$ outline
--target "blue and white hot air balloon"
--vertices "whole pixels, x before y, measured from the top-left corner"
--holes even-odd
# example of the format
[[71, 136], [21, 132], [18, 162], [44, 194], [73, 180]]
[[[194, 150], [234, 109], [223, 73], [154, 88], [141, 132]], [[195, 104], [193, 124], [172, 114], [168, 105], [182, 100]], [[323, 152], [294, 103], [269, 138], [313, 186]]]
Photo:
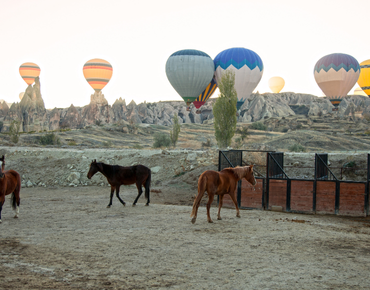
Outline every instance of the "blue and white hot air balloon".
[[241, 107], [245, 100], [249, 98], [254, 89], [256, 88], [262, 77], [263, 71], [263, 63], [258, 54], [251, 50], [244, 48], [231, 48], [223, 51], [216, 56], [214, 60], [215, 68], [215, 74], [216, 82], [219, 83], [221, 79], [223, 72], [227, 70], [232, 70], [235, 74], [235, 89], [237, 93], [238, 102], [237, 103], [237, 110]]

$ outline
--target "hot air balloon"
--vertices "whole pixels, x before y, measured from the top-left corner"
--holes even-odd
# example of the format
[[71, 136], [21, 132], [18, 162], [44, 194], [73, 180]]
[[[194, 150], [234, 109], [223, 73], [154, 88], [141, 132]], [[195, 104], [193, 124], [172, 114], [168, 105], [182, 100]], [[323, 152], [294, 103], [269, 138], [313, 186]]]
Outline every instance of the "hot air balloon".
[[199, 109], [202, 105], [204, 105], [207, 100], [212, 96], [215, 91], [217, 87], [217, 84], [214, 78], [213, 77], [211, 81], [206, 88], [198, 97], [193, 103], [195, 107], [195, 108]]
[[249, 98], [251, 94], [261, 80], [263, 72], [263, 63], [258, 54], [251, 50], [244, 48], [230, 48], [219, 53], [214, 59], [215, 69], [215, 74], [216, 82], [219, 83], [221, 79], [223, 72], [228, 69], [233, 71], [235, 74], [235, 89], [237, 93], [238, 100], [237, 105], [237, 110], [241, 107], [245, 100]]
[[107, 84], [110, 80], [112, 76], [113, 72], [113, 70], [112, 66], [108, 61], [101, 59], [95, 58], [97, 59], [92, 59], [88, 61], [84, 64], [83, 71], [84, 76], [87, 81], [93, 89], [97, 92], [101, 91]]
[[273, 93], [279, 93], [282, 89], [284, 87], [285, 83], [284, 79], [281, 77], [275, 76], [277, 77], [271, 77], [268, 82], [268, 84], [270, 88]]
[[174, 53], [169, 57], [166, 63], [166, 74], [169, 81], [173, 87], [184, 100], [188, 106], [197, 99], [211, 81], [214, 73], [214, 65], [212, 60], [209, 55], [201, 51], [189, 49], [181, 50]]
[[344, 95], [345, 97], [355, 84], [359, 77], [360, 73], [360, 66], [356, 59], [350, 55], [339, 53], [335, 53], [323, 57], [319, 59], [314, 68], [314, 76], [317, 83], [323, 92], [330, 100], [336, 110]]
[[[365, 96], [366, 98], [367, 94], [360, 88], [362, 87], [357, 87], [354, 91], [354, 95]], [[360, 74], [361, 76], [361, 73]]]
[[362, 90], [366, 93], [366, 95], [370, 97], [370, 59], [360, 63], [361, 70], [360, 75], [357, 82], [360, 86]]
[[40, 74], [40, 68], [37, 64], [29, 62], [22, 64], [19, 69], [19, 72], [24, 81], [29, 85], [33, 85], [32, 84], [37, 76], [38, 77]]

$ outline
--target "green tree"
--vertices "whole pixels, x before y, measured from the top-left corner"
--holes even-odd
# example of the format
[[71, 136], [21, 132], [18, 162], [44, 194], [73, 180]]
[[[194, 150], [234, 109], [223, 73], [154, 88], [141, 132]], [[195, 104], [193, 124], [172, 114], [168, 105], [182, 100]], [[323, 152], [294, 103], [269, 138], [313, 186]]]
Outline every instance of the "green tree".
[[18, 120], [13, 120], [11, 123], [9, 130], [10, 138], [13, 143], [18, 143], [19, 139], [20, 121]]
[[180, 131], [180, 126], [179, 122], [178, 117], [177, 115], [174, 115], [173, 122], [173, 127], [171, 132], [170, 130], [170, 138], [172, 146], [175, 147], [178, 140], [178, 138]]
[[217, 143], [220, 148], [225, 148], [231, 144], [232, 137], [234, 136], [236, 128], [237, 119], [236, 115], [237, 111], [236, 107], [237, 101], [237, 95], [236, 91], [234, 87], [235, 83], [235, 76], [234, 72], [227, 70], [223, 75], [218, 85], [220, 92], [219, 96], [213, 106], [214, 124], [215, 132], [215, 136]]

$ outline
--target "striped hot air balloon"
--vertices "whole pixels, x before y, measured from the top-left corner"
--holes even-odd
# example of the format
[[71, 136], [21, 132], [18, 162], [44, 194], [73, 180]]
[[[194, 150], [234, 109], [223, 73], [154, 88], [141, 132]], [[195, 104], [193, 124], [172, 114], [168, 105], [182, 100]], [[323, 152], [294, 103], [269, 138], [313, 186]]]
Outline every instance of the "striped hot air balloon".
[[37, 76], [38, 77], [40, 74], [40, 68], [37, 64], [29, 62], [22, 64], [19, 69], [19, 72], [24, 81], [29, 85], [33, 85], [32, 84]]
[[211, 97], [217, 88], [217, 84], [214, 78], [213, 78], [206, 88], [198, 97], [193, 103], [196, 108], [198, 109], [203, 105], [204, 105], [207, 100]]
[[83, 71], [84, 76], [87, 81], [92, 88], [97, 92], [101, 91], [107, 84], [110, 80], [112, 76], [113, 72], [113, 70], [112, 66], [108, 61], [101, 59], [95, 58], [97, 59], [92, 59], [88, 61], [84, 64]]
[[333, 54], [327, 55], [318, 60], [314, 68], [314, 76], [317, 83], [323, 92], [330, 100], [333, 105], [337, 108], [343, 97], [345, 97], [358, 80], [360, 73], [360, 66], [357, 60], [353, 57], [349, 55], [341, 53], [335, 53]]
[[251, 94], [261, 80], [263, 73], [263, 63], [258, 54], [251, 50], [241, 47], [233, 48], [227, 49], [218, 54], [214, 59], [215, 69], [215, 77], [218, 84], [222, 77], [223, 72], [227, 70], [232, 70], [235, 74], [235, 89], [237, 93], [238, 102], [237, 103], [237, 110], [241, 107], [245, 100], [249, 98]]
[[360, 63], [361, 70], [359, 78], [357, 82], [360, 86], [363, 91], [370, 97], [370, 59]]
[[214, 72], [214, 65], [212, 60], [209, 55], [201, 51], [192, 49], [188, 49], [174, 52], [168, 59], [166, 63], [166, 74], [169, 81], [173, 87], [184, 100], [188, 106], [197, 99], [199, 95], [203, 92], [212, 79]]

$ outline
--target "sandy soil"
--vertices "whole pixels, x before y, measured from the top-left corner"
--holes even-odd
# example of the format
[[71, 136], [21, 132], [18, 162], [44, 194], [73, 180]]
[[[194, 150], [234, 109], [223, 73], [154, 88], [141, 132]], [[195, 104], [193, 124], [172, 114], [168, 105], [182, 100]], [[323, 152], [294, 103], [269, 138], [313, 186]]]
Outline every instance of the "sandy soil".
[[207, 223], [205, 207], [200, 208], [197, 221], [194, 225], [190, 223], [191, 200], [185, 200], [184, 205], [175, 204], [176, 198], [190, 189], [177, 189], [171, 198], [171, 191], [152, 194], [152, 204], [148, 207], [144, 206], [145, 200], [143, 196], [136, 207], [130, 206], [136, 195], [135, 187], [124, 187], [121, 197], [128, 203], [124, 208], [115, 197], [112, 208], [107, 208], [109, 187], [89, 186], [65, 188], [23, 188], [21, 194], [20, 218], [14, 219], [8, 198], [4, 207], [0, 232], [0, 289], [7, 289], [369, 289], [370, 249], [370, 218], [346, 218], [335, 216], [305, 215], [253, 210], [241, 210], [241, 218], [235, 218], [235, 209], [222, 209], [222, 221], [216, 221], [216, 208], [212, 208], [213, 224]]

